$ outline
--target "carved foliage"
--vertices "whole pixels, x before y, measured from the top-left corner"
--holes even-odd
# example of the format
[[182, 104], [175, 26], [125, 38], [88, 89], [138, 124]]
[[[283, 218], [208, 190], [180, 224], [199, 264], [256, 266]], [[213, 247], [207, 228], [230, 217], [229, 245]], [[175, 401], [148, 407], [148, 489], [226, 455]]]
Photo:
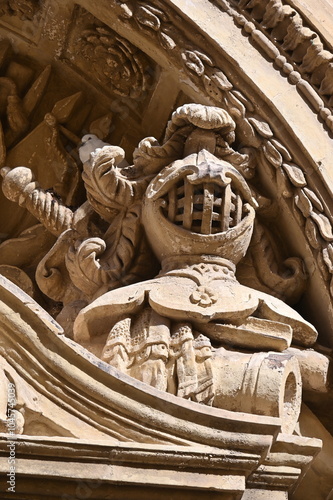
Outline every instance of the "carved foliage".
[[149, 32], [154, 32], [158, 37], [160, 44], [166, 49], [172, 50], [177, 46], [173, 36], [173, 31], [171, 23], [168, 22], [169, 20], [163, 5], [159, 2], [154, 4], [146, 2], [120, 1], [119, 3], [121, 8], [121, 17], [128, 19], [134, 18], [140, 29], [145, 29]]
[[[279, 0], [274, 0], [264, 3], [252, 0], [215, 0], [219, 7], [228, 12], [252, 39], [255, 43], [282, 71], [288, 78], [290, 83], [296, 86], [324, 121], [329, 129], [333, 128], [332, 102], [333, 86], [333, 53], [320, 37], [307, 23], [296, 10], [285, 1]], [[239, 7], [245, 15], [241, 14], [232, 5]]]
[[116, 94], [135, 99], [140, 98], [150, 88], [154, 69], [154, 65], [143, 52], [82, 9], [78, 9], [75, 22], [75, 27], [69, 35], [69, 47], [67, 53], [71, 62], [89, 75], [95, 81]]

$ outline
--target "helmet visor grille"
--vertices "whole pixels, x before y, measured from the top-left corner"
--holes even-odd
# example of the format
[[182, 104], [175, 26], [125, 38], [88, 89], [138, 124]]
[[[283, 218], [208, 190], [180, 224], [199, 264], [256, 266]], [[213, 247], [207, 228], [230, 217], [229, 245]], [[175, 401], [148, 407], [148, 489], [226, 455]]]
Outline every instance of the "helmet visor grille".
[[163, 209], [165, 217], [174, 223], [192, 232], [203, 234], [213, 234], [224, 232], [233, 227], [237, 226], [244, 216], [244, 205], [241, 197], [238, 191], [232, 189], [231, 184], [229, 184], [224, 187], [212, 182], [207, 182], [200, 184], [191, 184], [186, 177], [174, 184], [164, 198], [165, 204]]

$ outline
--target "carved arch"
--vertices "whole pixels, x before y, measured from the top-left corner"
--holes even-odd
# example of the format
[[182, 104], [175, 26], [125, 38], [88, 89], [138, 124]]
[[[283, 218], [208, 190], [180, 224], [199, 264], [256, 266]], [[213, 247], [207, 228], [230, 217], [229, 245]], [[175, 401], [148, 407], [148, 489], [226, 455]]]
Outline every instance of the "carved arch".
[[[41, 108], [28, 132], [33, 133], [43, 112], [52, 112], [58, 123], [49, 118], [43, 121], [57, 147], [59, 166], [75, 170], [75, 165], [61, 142], [64, 135], [74, 146], [80, 133], [93, 130], [92, 124], [101, 118], [105, 101], [115, 117], [113, 135], [117, 143], [124, 129], [131, 130], [122, 145], [130, 154], [138, 139], [153, 134], [161, 138], [172, 108], [184, 102], [195, 102], [225, 107], [238, 126], [236, 141], [238, 148], [254, 148], [260, 152], [259, 172], [261, 185], [277, 207], [276, 229], [292, 254], [302, 258], [309, 278], [301, 308], [316, 325], [321, 343], [332, 346], [332, 254], [332, 180], [330, 172], [330, 157], [331, 147], [329, 107], [325, 100], [323, 106], [311, 90], [269, 44], [265, 44], [260, 32], [236, 17], [232, 17], [230, 9], [237, 3], [200, 1], [199, 7], [185, 1], [149, 2], [100, 2], [96, 12], [90, 2], [81, 0], [74, 5], [71, 1], [63, 2], [59, 14], [68, 28], [66, 34], [58, 32], [58, 45], [50, 43], [42, 58], [38, 55], [43, 16], [50, 21], [51, 14], [42, 2], [31, 2], [33, 9], [25, 14], [24, 25], [30, 27], [22, 34], [14, 11], [6, 12], [1, 24], [2, 33], [13, 40], [13, 45], [23, 59], [30, 53], [33, 61], [43, 65], [51, 63], [57, 77], [50, 86], [68, 78], [72, 92], [62, 90], [52, 109]], [[95, 64], [92, 71], [84, 56], [93, 57], [97, 52], [105, 54], [107, 43], [116, 43], [119, 58], [125, 55], [131, 59], [130, 74], [134, 92], [128, 85], [122, 89], [117, 78]], [[77, 96], [65, 102], [60, 100], [82, 89], [91, 100], [96, 99], [101, 113], [73, 125], [81, 105]], [[19, 137], [9, 137], [8, 155], [10, 166], [16, 166], [25, 145]], [[32, 105], [23, 89], [12, 94], [8, 102], [18, 110], [20, 102], [16, 97], [25, 100], [25, 112]], [[76, 46], [78, 35], [74, 26], [83, 27], [82, 46]], [[31, 236], [31, 224], [28, 233], [20, 237], [23, 246]], [[252, 36], [261, 49], [251, 44], [244, 31]], [[75, 46], [82, 56], [75, 60], [71, 54]], [[263, 199], [267, 220], [271, 221], [270, 210]], [[19, 132], [26, 135], [23, 113]], [[10, 49], [3, 48], [4, 60], [10, 58]], [[158, 106], [167, 89], [167, 104]], [[307, 93], [307, 102], [299, 92], [302, 87]], [[99, 38], [96, 46], [93, 39], [96, 32]], [[36, 87], [42, 88], [43, 76]], [[91, 20], [97, 29], [92, 33]]]

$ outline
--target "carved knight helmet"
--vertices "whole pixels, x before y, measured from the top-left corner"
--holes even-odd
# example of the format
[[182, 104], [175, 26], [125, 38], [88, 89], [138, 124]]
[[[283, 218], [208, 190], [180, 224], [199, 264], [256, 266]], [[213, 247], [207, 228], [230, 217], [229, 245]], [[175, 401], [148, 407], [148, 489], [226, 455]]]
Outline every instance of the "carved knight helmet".
[[143, 222], [150, 242], [156, 254], [160, 260], [177, 255], [212, 255], [229, 260], [235, 264], [245, 255], [252, 234], [256, 203], [244, 178], [230, 163], [220, 159], [204, 149], [197, 153], [193, 153], [182, 160], [178, 160], [162, 170], [153, 180], [148, 187], [144, 201]]

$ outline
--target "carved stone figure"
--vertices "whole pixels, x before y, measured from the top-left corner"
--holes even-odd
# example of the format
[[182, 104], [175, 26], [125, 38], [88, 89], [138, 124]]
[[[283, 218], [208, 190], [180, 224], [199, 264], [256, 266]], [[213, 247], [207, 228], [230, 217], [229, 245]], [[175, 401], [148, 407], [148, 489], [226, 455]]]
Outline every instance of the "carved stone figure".
[[66, 0], [0, 1], [0, 166], [1, 172], [0, 215], [0, 489], [5, 499], [13, 496], [6, 484], [8, 440], [14, 430], [18, 463], [17, 490], [18, 498], [103, 497], [180, 499], [218, 497], [227, 500], [329, 500], [333, 486], [332, 429], [331, 365], [332, 361], [333, 248], [331, 156], [332, 106], [332, 53], [326, 0], [318, 0], [315, 10], [309, 0], [215, 0], [205, 1], [115, 0], [73, 3]]
[[[152, 138], [143, 139], [134, 155], [134, 166], [125, 161], [123, 149], [106, 144], [91, 135], [85, 137], [79, 153], [84, 167], [83, 177], [89, 202], [74, 212], [33, 183], [29, 169], [21, 167], [12, 170], [3, 169], [3, 190], [7, 196], [23, 205], [58, 236], [58, 241], [38, 266], [37, 281], [44, 292], [64, 302], [64, 308], [59, 316], [71, 336], [71, 323], [74, 319], [74, 339], [105, 361], [125, 373], [158, 389], [201, 403], [242, 410], [247, 389], [238, 405], [227, 398], [228, 389], [219, 375], [220, 367], [225, 361], [226, 350], [215, 349], [221, 345], [260, 352], [260, 363], [283, 367], [282, 372], [263, 368], [278, 406], [276, 414], [285, 420], [284, 427], [290, 432], [294, 431], [300, 408], [300, 370], [294, 354], [278, 354], [291, 346], [292, 342], [304, 347], [313, 345], [317, 336], [315, 329], [281, 300], [239, 283], [235, 275], [237, 264], [246, 255], [253, 231], [257, 204], [254, 191], [244, 176], [249, 159], [232, 148], [236, 126], [230, 115], [222, 109], [193, 104], [181, 107], [172, 115], [162, 147]], [[140, 280], [139, 267], [133, 260], [141, 241], [147, 247], [147, 240], [162, 267], [154, 279]], [[271, 415], [272, 408], [262, 403], [251, 407], [250, 411]], [[101, 220], [109, 224], [104, 235], [100, 232]], [[96, 213], [100, 217], [95, 230], [92, 225]], [[291, 391], [293, 395], [284, 404], [284, 394]], [[260, 398], [257, 387], [252, 397]], [[285, 404], [291, 406], [291, 412], [285, 412]], [[115, 256], [122, 264], [117, 270]], [[238, 355], [227, 351], [230, 359]], [[96, 249], [101, 253], [101, 259], [97, 258]], [[147, 270], [147, 254], [143, 256]], [[266, 351], [276, 351], [275, 356]]]

